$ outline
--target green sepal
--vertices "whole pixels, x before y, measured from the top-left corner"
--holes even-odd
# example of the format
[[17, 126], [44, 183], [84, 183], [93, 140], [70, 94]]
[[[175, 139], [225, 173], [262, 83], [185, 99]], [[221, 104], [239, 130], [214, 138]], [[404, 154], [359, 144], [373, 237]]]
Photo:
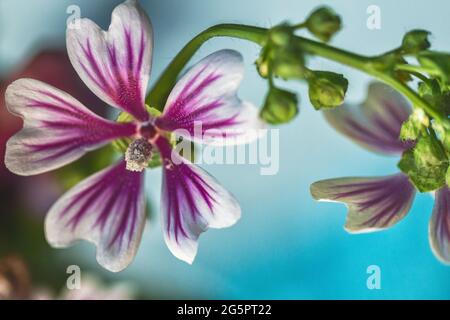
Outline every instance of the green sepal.
[[[125, 154], [126, 150], [133, 140], [130, 138], [119, 138], [121, 139], [114, 140], [111, 144], [114, 149], [120, 153]], [[152, 157], [148, 164], [148, 168], [156, 168], [162, 165], [162, 162], [160, 154], [157, 150], [153, 150]], [[134, 121], [134, 117], [129, 114], [125, 112], [121, 112], [115, 121], [123, 123]], [[161, 115], [161, 111], [155, 108], [149, 107], [151, 106], [146, 105], [146, 108], [149, 114], [153, 117], [157, 117]]]

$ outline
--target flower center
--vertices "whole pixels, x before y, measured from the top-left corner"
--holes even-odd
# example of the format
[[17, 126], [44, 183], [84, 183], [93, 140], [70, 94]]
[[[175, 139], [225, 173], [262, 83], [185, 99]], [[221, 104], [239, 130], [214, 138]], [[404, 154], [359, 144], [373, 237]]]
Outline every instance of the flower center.
[[146, 139], [149, 140], [153, 140], [158, 134], [158, 132], [152, 121], [147, 121], [149, 122], [142, 123], [139, 129], [139, 133], [141, 137]]
[[126, 169], [130, 171], [137, 172], [141, 172], [148, 166], [148, 162], [152, 159], [152, 152], [153, 146], [144, 138], [140, 138], [133, 141], [128, 147], [125, 154], [126, 165]]

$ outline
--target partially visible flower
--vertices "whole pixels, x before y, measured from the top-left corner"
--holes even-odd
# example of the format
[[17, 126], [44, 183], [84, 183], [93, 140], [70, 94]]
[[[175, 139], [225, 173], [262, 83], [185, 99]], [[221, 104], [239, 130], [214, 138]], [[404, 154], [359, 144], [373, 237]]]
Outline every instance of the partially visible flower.
[[[99, 98], [133, 117], [131, 122], [113, 122], [99, 117], [70, 95], [42, 82], [30, 79], [21, 79], [10, 85], [6, 93], [6, 100], [9, 111], [24, 118], [24, 128], [8, 141], [5, 162], [10, 171], [22, 175], [31, 175], [50, 171], [77, 160], [87, 152], [120, 138], [131, 139], [124, 159], [81, 182], [56, 202], [47, 215], [45, 227], [47, 240], [55, 247], [66, 247], [83, 238], [97, 245], [97, 260], [104, 267], [112, 271], [121, 271], [132, 261], [139, 245], [145, 222], [144, 171], [154, 152], [158, 151], [163, 159], [162, 216], [165, 239], [169, 248], [176, 257], [191, 264], [196, 254], [200, 234], [210, 228], [221, 228], [231, 226], [239, 219], [241, 211], [236, 199], [206, 172], [175, 152], [169, 138], [172, 132], [201, 143], [218, 143], [247, 142], [255, 137], [254, 130], [262, 125], [255, 107], [238, 99], [236, 93], [244, 71], [241, 54], [231, 50], [218, 51], [203, 59], [188, 71], [173, 88], [161, 116], [155, 117], [147, 112], [144, 100], [151, 65], [152, 47], [152, 30], [148, 17], [135, 0], [128, 0], [113, 11], [111, 24], [107, 33], [88, 19], [80, 19], [80, 28], [67, 30], [67, 49], [74, 68], [85, 83]], [[201, 123], [201, 140], [196, 137], [197, 123]]]
[[84, 276], [79, 290], [71, 290], [65, 289], [61, 295], [59, 299], [66, 300], [131, 300], [134, 296], [134, 292], [133, 288], [129, 285], [125, 283], [118, 283], [110, 286], [103, 284], [96, 278], [92, 276]]
[[66, 288], [62, 290], [59, 294], [54, 294], [48, 287], [38, 287], [33, 284], [28, 266], [24, 260], [16, 255], [10, 255], [0, 260], [0, 300], [129, 300], [135, 297], [136, 291], [130, 284], [121, 282], [111, 285], [106, 285], [100, 281], [97, 277], [89, 274], [82, 276], [79, 289], [70, 290]]
[[70, 290], [66, 288], [61, 291], [58, 295], [53, 294], [51, 291], [45, 288], [41, 288], [34, 290], [31, 299], [34, 300], [130, 300], [134, 298], [135, 292], [133, 288], [126, 283], [119, 283], [112, 285], [106, 285], [93, 275], [86, 275], [82, 277], [80, 288]]
[[27, 267], [23, 260], [19, 257], [15, 255], [11, 255], [4, 258], [0, 260], [0, 300], [7, 300], [26, 299], [29, 295], [31, 291], [31, 280], [29, 272]]
[[[348, 205], [349, 211], [345, 227], [348, 232], [357, 233], [382, 230], [391, 227], [407, 215], [411, 207], [416, 191], [408, 177], [402, 173], [382, 177], [342, 178], [319, 181], [312, 184], [311, 189], [312, 196], [317, 200], [342, 202]], [[369, 88], [367, 100], [360, 105], [354, 106], [344, 105], [333, 110], [325, 111], [326, 118], [334, 128], [363, 147], [372, 151], [389, 155], [400, 155], [414, 145], [410, 142], [406, 143], [399, 139], [402, 124], [408, 119], [411, 109], [402, 96], [385, 85], [378, 83], [372, 83]], [[450, 191], [446, 186], [436, 192], [436, 199], [429, 229], [430, 243], [436, 256], [445, 263], [450, 263]]]

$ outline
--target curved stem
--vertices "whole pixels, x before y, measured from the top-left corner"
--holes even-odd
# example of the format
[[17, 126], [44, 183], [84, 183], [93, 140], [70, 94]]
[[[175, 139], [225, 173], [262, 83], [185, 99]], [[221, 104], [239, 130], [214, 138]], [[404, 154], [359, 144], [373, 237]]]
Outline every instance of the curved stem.
[[[146, 103], [151, 106], [161, 110], [164, 106], [166, 100], [179, 75], [189, 61], [202, 44], [208, 40], [215, 37], [230, 37], [247, 40], [255, 43], [261, 46], [265, 44], [268, 29], [252, 26], [233, 24], [218, 24], [202, 32], [190, 41], [176, 56], [162, 74], [155, 85], [147, 96]], [[444, 117], [431, 106], [428, 102], [423, 99], [412, 89], [386, 72], [378, 70], [372, 62], [374, 60], [370, 57], [360, 55], [303, 37], [296, 36], [295, 39], [305, 52], [346, 65], [366, 73], [389, 85], [407, 97], [415, 107], [421, 108], [432, 117], [442, 122], [447, 123], [448, 119]]]
[[264, 43], [266, 37], [267, 29], [249, 26], [230, 24], [220, 24], [209, 28], [199, 34], [183, 47], [183, 48], [176, 56], [162, 74], [148, 95], [146, 99], [147, 104], [162, 111], [166, 100], [179, 75], [189, 61], [199, 48], [208, 40], [215, 37], [230, 37], [242, 39], [250, 41], [262, 46]]

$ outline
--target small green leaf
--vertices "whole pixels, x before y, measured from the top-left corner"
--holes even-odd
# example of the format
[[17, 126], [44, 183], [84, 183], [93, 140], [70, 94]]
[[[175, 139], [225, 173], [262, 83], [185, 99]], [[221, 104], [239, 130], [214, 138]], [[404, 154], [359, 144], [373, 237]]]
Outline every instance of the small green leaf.
[[404, 122], [401, 128], [400, 134], [400, 138], [405, 141], [410, 140], [408, 141], [417, 140], [422, 130], [429, 126], [430, 122], [428, 117], [422, 109], [415, 109], [408, 119], [408, 120]]
[[420, 192], [424, 192], [433, 191], [445, 185], [446, 174], [448, 167], [448, 160], [440, 142], [428, 135], [421, 137], [415, 147], [403, 153], [403, 155], [398, 165], [401, 171], [405, 173]]
[[418, 60], [423, 67], [428, 68], [434, 71], [434, 75], [438, 77], [444, 83], [448, 84], [450, 79], [450, 54], [446, 53], [439, 52], [433, 51], [427, 51], [421, 52], [418, 56]]
[[416, 140], [419, 136], [421, 130], [421, 126], [417, 126], [417, 124], [410, 119], [406, 121], [402, 124], [402, 125], [400, 133], [400, 138], [404, 141], [411, 141]]
[[271, 87], [265, 101], [264, 106], [262, 110], [260, 115], [262, 119], [271, 124], [281, 124], [286, 123], [290, 121], [295, 118], [298, 113], [298, 100], [296, 94], [292, 92], [284, 90], [275, 87]]
[[345, 95], [348, 87], [348, 80], [341, 74], [325, 71], [313, 71], [311, 76], [308, 77], [309, 91], [309, 97], [312, 104], [316, 110], [324, 108], [333, 108], [340, 105], [344, 102]]
[[438, 80], [434, 79], [430, 79], [427, 84], [423, 83], [419, 83], [418, 90], [419, 95], [429, 103], [433, 108], [441, 113], [446, 116], [450, 116], [450, 92], [445, 90], [446, 89], [442, 90]]
[[430, 32], [425, 30], [415, 29], [417, 30], [412, 30], [405, 34], [402, 43], [402, 49], [404, 53], [409, 54], [415, 54], [427, 49], [428, 49], [431, 45], [428, 39]]
[[305, 23], [307, 29], [316, 37], [324, 42], [328, 42], [341, 28], [341, 20], [340, 16], [335, 13], [331, 8], [327, 7], [320, 7], [311, 13]]

